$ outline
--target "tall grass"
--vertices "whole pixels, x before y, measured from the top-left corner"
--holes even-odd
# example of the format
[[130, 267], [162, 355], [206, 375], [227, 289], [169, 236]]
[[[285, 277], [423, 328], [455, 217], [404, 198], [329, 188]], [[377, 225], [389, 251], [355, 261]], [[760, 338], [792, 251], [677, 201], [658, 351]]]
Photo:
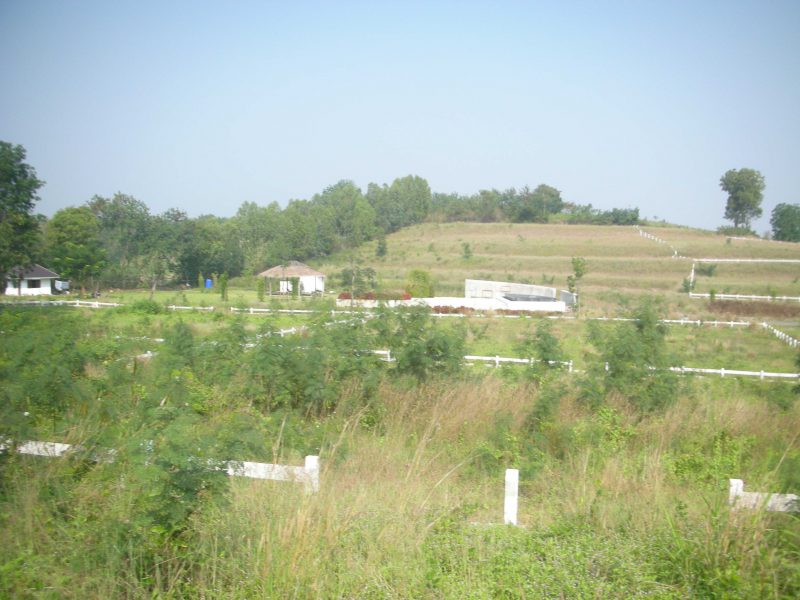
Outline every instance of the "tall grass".
[[[677, 394], [655, 410], [643, 411], [634, 390], [609, 387], [600, 398], [587, 398], [582, 381], [557, 370], [539, 373], [534, 382], [517, 371], [464, 370], [445, 378], [434, 372], [422, 382], [369, 362], [367, 371], [345, 370], [347, 377], [332, 374], [348, 365], [333, 361], [321, 380], [330, 394], [318, 411], [269, 408], [269, 372], [275, 356], [242, 349], [244, 326], [238, 319], [214, 322], [206, 344], [192, 342], [201, 324], [126, 314], [123, 322], [99, 315], [86, 322], [69, 312], [0, 312], [6, 343], [0, 350], [6, 434], [48, 436], [86, 448], [67, 459], [49, 459], [0, 453], [0, 597], [89, 598], [225, 598], [746, 597], [790, 598], [800, 596], [800, 523], [795, 516], [731, 511], [727, 505], [727, 479], [742, 478], [751, 490], [800, 493], [800, 404], [787, 384], [727, 379], [687, 379]], [[320, 453], [323, 468], [320, 493], [305, 496], [301, 486], [285, 483], [227, 479], [205, 468], [211, 459], [260, 459], [295, 464], [311, 451]], [[26, 413], [51, 398], [32, 383], [49, 381], [49, 353], [28, 343], [28, 331], [59, 333], [61, 360], [70, 356], [77, 385], [56, 415], [25, 426]], [[264, 351], [316, 345], [317, 361], [278, 365], [312, 371], [335, 357], [363, 363], [363, 339], [320, 326], [321, 333], [290, 340], [266, 337]], [[520, 529], [502, 526], [503, 471], [509, 467], [521, 469]], [[149, 364], [129, 360], [139, 343], [116, 339], [116, 333], [173, 335]], [[118, 443], [115, 462], [95, 461], [99, 446]], [[301, 400], [320, 390], [293, 389]], [[263, 391], [253, 387], [256, 376], [265, 377]]]

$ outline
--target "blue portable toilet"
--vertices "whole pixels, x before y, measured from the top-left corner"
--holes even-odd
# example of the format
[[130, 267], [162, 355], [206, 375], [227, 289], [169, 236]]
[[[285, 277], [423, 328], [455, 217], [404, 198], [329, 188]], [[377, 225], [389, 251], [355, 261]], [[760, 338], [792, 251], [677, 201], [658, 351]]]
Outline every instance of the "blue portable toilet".
[[205, 281], [205, 288], [207, 289], [211, 289], [213, 285], [213, 283], [212, 279], [208, 278]]

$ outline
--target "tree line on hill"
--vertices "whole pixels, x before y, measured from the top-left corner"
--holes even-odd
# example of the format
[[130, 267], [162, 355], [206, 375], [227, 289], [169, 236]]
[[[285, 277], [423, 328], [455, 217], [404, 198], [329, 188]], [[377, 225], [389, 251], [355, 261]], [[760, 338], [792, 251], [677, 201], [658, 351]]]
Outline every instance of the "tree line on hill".
[[307, 200], [290, 200], [283, 209], [275, 202], [265, 205], [245, 201], [231, 218], [206, 215], [190, 219], [185, 212], [175, 208], [154, 215], [143, 201], [119, 192], [110, 197], [96, 196], [79, 206], [60, 209], [49, 219], [33, 213], [38, 190], [43, 184], [32, 167], [25, 163], [25, 149], [2, 141], [0, 148], [2, 167], [3, 240], [0, 249], [0, 273], [7, 273], [14, 266], [40, 262], [81, 287], [95, 286], [130, 287], [145, 285], [152, 287], [168, 282], [180, 282], [191, 285], [214, 273], [232, 277], [254, 274], [271, 265], [323, 257], [342, 249], [355, 248], [367, 241], [379, 238], [379, 248], [386, 249], [385, 235], [425, 221], [530, 222], [546, 223], [556, 217], [569, 223], [636, 224], [639, 218], [638, 209], [617, 209], [606, 211], [564, 202], [558, 189], [544, 184], [532, 189], [484, 190], [470, 196], [433, 193], [426, 179], [413, 175], [397, 178], [390, 184], [369, 183], [365, 193], [351, 181], [342, 180]]
[[[211, 274], [252, 275], [271, 265], [324, 257], [342, 249], [355, 248], [368, 240], [379, 239], [378, 248], [386, 252], [385, 235], [421, 222], [488, 222], [545, 223], [554, 221], [577, 224], [630, 225], [639, 223], [639, 208], [603, 210], [564, 201], [556, 188], [543, 184], [533, 189], [482, 190], [472, 195], [433, 193], [426, 179], [413, 175], [397, 178], [390, 184], [369, 183], [365, 193], [351, 181], [343, 180], [314, 195], [310, 200], [290, 200], [283, 209], [275, 202], [265, 205], [244, 201], [234, 216], [227, 218], [205, 215], [190, 219], [185, 212], [175, 208], [154, 215], [143, 201], [119, 192], [111, 197], [95, 196], [80, 206], [58, 210], [50, 219], [32, 212], [43, 182], [26, 162], [24, 147], [0, 141], [0, 275], [4, 276], [14, 267], [40, 262], [81, 287], [104, 285], [114, 287], [156, 286], [173, 281], [192, 285]], [[731, 193], [753, 209], [752, 186], [736, 187]], [[749, 219], [737, 215], [735, 225], [749, 224]], [[775, 231], [788, 231], [781, 217]], [[754, 192], [758, 204], [764, 178]], [[749, 173], [742, 174], [746, 183], [752, 179]], [[792, 205], [781, 205], [792, 214]]]

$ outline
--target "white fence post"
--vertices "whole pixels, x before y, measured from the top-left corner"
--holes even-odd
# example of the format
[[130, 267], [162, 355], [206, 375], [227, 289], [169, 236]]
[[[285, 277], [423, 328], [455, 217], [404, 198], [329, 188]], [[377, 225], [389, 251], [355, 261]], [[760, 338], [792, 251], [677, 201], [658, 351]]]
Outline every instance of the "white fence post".
[[305, 457], [304, 469], [307, 477], [305, 484], [306, 493], [313, 493], [318, 492], [320, 487], [319, 478], [320, 469], [319, 464], [319, 457], [315, 455], [310, 455]]
[[738, 496], [741, 495], [744, 489], [744, 485], [743, 480], [739, 479], [729, 479], [729, 504], [733, 506], [736, 502]]
[[519, 470], [515, 469], [506, 469], [505, 476], [504, 518], [504, 524], [517, 525], [518, 497]]

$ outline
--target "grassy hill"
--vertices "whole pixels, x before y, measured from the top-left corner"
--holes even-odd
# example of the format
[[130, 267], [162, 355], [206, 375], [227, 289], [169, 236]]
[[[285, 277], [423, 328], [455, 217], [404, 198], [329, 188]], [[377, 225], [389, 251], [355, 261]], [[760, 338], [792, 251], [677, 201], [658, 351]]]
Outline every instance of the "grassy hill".
[[[697, 316], [705, 313], [703, 304], [689, 302], [681, 292], [683, 279], [689, 276], [694, 258], [800, 259], [800, 244], [767, 241], [733, 239], [711, 232], [671, 227], [646, 227], [645, 231], [667, 242], [662, 244], [643, 237], [632, 227], [531, 224], [500, 224], [450, 223], [418, 225], [403, 230], [387, 237], [388, 254], [379, 260], [375, 255], [377, 241], [366, 245], [353, 255], [356, 261], [377, 271], [382, 288], [402, 292], [407, 273], [413, 268], [431, 271], [438, 295], [464, 295], [464, 279], [485, 279], [549, 285], [566, 289], [566, 277], [571, 274], [571, 257], [584, 257], [589, 270], [581, 285], [587, 315], [602, 315], [614, 311], [621, 296], [659, 293], [668, 300], [672, 314]], [[718, 293], [765, 294], [800, 296], [800, 265], [720, 264], [713, 277], [698, 276], [696, 291], [714, 289]], [[349, 263], [351, 255], [339, 254], [314, 265], [327, 274], [339, 271]], [[469, 245], [471, 257], [464, 258], [464, 243]], [[686, 258], [673, 258], [674, 251]]]

